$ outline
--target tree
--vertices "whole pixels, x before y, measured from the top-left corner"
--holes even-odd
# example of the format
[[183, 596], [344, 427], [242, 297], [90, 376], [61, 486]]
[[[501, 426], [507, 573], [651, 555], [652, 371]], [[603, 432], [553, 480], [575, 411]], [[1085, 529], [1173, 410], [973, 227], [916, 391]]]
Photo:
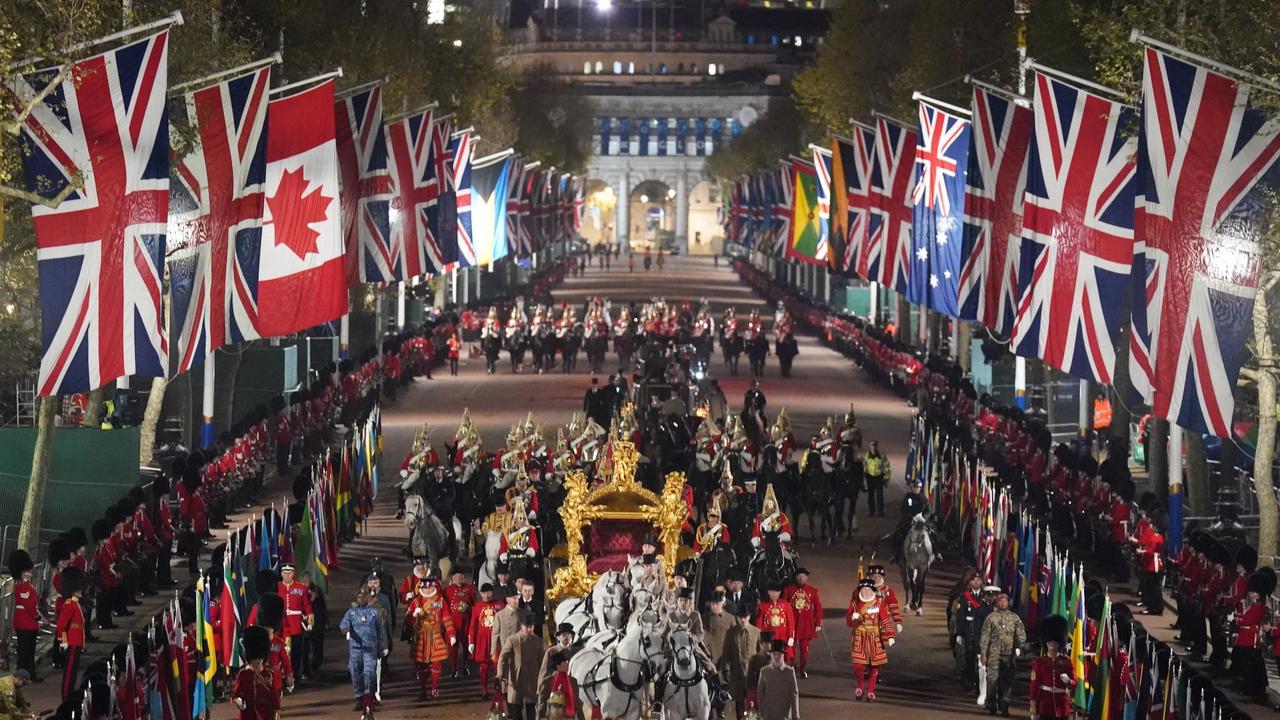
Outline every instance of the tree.
[[780, 159], [785, 159], [789, 153], [802, 153], [808, 139], [818, 140], [821, 136], [817, 133], [808, 130], [805, 118], [789, 95], [780, 95], [771, 99], [765, 113], [729, 143], [718, 147], [707, 161], [707, 174], [724, 182], [733, 181], [745, 173], [776, 168]]
[[590, 155], [594, 112], [591, 102], [575, 85], [558, 79], [551, 66], [536, 66], [525, 73], [513, 90], [510, 99], [511, 106], [521, 108], [516, 120], [515, 150], [523, 156], [564, 171], [579, 173], [585, 170]]

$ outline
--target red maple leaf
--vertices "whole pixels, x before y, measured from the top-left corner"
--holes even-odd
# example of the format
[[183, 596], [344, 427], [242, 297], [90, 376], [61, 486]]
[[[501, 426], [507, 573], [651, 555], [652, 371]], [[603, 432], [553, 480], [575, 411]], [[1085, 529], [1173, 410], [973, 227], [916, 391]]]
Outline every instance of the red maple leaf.
[[317, 253], [319, 233], [311, 227], [313, 223], [321, 223], [327, 219], [328, 208], [334, 199], [323, 195], [319, 186], [307, 194], [308, 182], [301, 167], [295, 171], [285, 171], [278, 185], [276, 194], [266, 199], [275, 227], [274, 238], [275, 244], [287, 246], [299, 259], [305, 259], [308, 254]]

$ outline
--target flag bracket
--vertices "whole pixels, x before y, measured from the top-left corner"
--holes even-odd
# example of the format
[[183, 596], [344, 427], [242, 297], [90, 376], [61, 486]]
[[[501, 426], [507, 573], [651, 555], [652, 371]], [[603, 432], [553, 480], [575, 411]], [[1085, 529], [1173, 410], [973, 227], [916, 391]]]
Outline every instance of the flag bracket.
[[335, 99], [343, 99], [351, 96], [386, 82], [385, 76], [380, 78], [356, 85], [345, 89], [335, 95]]
[[1280, 85], [1263, 77], [1221, 62], [1156, 39], [1145, 34], [1138, 28], [1132, 28], [1129, 38], [1130, 43], [1140, 44], [1158, 49], [1187, 60], [1204, 65], [1210, 69], [1234, 76], [1239, 80], [1280, 93]]
[[900, 126], [902, 128], [914, 131], [915, 127], [914, 124], [903, 121], [881, 112], [877, 110], [873, 110], [872, 113], [873, 117], [887, 121]]
[[[126, 29], [109, 35], [75, 44], [63, 49], [61, 53], [70, 54], [119, 40], [125, 39], [155, 30], [163, 29], [176, 25], [181, 26], [185, 22], [181, 10], [176, 10], [170, 15], [152, 22]], [[34, 63], [45, 58], [41, 56], [31, 56], [10, 65], [8, 70], [12, 71]]]
[[1022, 107], [1030, 107], [1030, 99], [1015, 92], [977, 79], [969, 75], [965, 75], [964, 82], [992, 94], [1014, 103]]
[[[417, 109], [403, 114], [399, 114], [389, 118], [385, 121], [388, 123], [397, 122], [406, 118], [423, 113], [423, 112], [437, 108], [440, 103], [433, 101], [417, 108]], [[450, 116], [446, 115], [439, 118], [435, 118], [436, 121], [442, 120]], [[358, 91], [357, 87], [347, 92]]]

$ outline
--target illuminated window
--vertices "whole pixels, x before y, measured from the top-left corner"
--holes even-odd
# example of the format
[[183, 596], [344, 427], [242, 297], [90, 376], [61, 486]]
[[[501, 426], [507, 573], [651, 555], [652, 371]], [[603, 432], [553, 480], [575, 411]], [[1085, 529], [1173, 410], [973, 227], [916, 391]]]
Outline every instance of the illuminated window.
[[708, 63], [708, 75], [712, 76], [716, 75], [717, 71], [716, 64], [714, 63]]
[[619, 61], [613, 61], [613, 73], [616, 75], [622, 74], [622, 63]]
[[591, 62], [589, 61], [584, 62], [583, 70], [584, 74], [590, 74], [592, 70]]
[[595, 73], [599, 74], [603, 72], [603, 63], [600, 61], [596, 61], [594, 67]]
[[794, 37], [794, 42], [795, 46], [800, 47], [802, 44], [802, 37], [798, 35]]
[[627, 69], [628, 74], [635, 74], [635, 66], [634, 62], [628, 62]]

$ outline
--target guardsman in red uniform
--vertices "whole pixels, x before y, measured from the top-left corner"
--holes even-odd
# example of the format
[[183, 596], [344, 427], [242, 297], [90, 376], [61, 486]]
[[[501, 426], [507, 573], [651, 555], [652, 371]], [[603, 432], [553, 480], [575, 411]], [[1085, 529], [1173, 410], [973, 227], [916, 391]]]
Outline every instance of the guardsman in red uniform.
[[902, 616], [899, 602], [893, 589], [885, 580], [885, 569], [883, 565], [873, 564], [868, 566], [868, 575], [872, 580], [884, 611], [894, 624], [896, 632], [900, 633], [902, 629]]
[[1040, 623], [1041, 642], [1045, 650], [1045, 654], [1035, 659], [1032, 664], [1030, 682], [1030, 697], [1033, 720], [1066, 720], [1071, 717], [1073, 692], [1077, 682], [1074, 676], [1074, 668], [1069, 658], [1060, 652], [1064, 644], [1067, 625], [1066, 619], [1058, 615], [1049, 615]]
[[280, 697], [286, 689], [292, 691], [294, 684], [294, 676], [288, 647], [282, 631], [285, 615], [285, 601], [281, 596], [273, 592], [266, 592], [260, 596], [257, 604], [250, 615], [250, 623], [263, 627], [270, 631], [267, 665], [272, 671], [273, 681], [278, 703]]
[[61, 698], [66, 699], [76, 688], [80, 660], [85, 644], [85, 635], [86, 625], [85, 616], [80, 604], [84, 583], [84, 573], [76, 567], [67, 567], [61, 574], [61, 587], [60, 594], [63, 599], [55, 625], [55, 638], [64, 655], [64, 672]]
[[810, 642], [822, 632], [822, 607], [818, 588], [807, 583], [809, 574], [806, 568], [801, 567], [796, 570], [795, 583], [787, 587], [783, 594], [783, 600], [791, 605], [795, 618], [795, 669], [800, 678], [807, 678], [807, 666]]
[[277, 593], [285, 602], [285, 612], [282, 631], [284, 640], [288, 646], [293, 665], [293, 674], [295, 678], [300, 672], [302, 656], [302, 634], [310, 629], [314, 621], [314, 614], [308, 584], [296, 580], [296, 570], [294, 565], [287, 563], [281, 566], [281, 581], [277, 587]]
[[16, 667], [28, 671], [33, 681], [37, 679], [35, 661], [35, 649], [39, 628], [47, 622], [40, 611], [39, 593], [32, 582], [33, 561], [25, 550], [17, 549], [11, 555], [8, 562], [10, 572], [16, 581], [13, 588], [13, 597], [14, 607], [12, 625], [16, 635], [17, 643]]
[[791, 604], [780, 597], [783, 589], [779, 584], [767, 589], [767, 600], [760, 602], [757, 611], [756, 626], [762, 630], [772, 631], [774, 640], [786, 641], [787, 645], [787, 656], [790, 663], [794, 655], [796, 620], [794, 610]]
[[247, 626], [240, 641], [245, 659], [245, 663], [236, 675], [232, 689], [231, 698], [238, 711], [238, 720], [275, 720], [280, 710], [280, 700], [275, 688], [278, 683], [275, 671], [266, 663], [270, 653], [270, 631], [258, 626]]
[[[465, 580], [466, 572], [461, 566], [454, 566], [450, 576], [450, 583], [443, 591], [453, 625], [459, 633], [470, 627], [470, 617], [477, 600], [476, 587]], [[460, 671], [464, 674], [469, 674], [467, 663], [467, 652], [460, 642], [455, 642], [450, 647], [449, 651], [452, 676], [456, 678]]]
[[1149, 524], [1141, 536], [1135, 538], [1140, 573], [1139, 582], [1139, 595], [1144, 605], [1143, 615], [1163, 615], [1164, 600], [1162, 590], [1162, 576], [1165, 568], [1164, 551], [1164, 537], [1155, 525]]
[[1268, 681], [1262, 649], [1267, 646], [1265, 629], [1269, 626], [1267, 600], [1276, 589], [1276, 574], [1267, 567], [1264, 571], [1255, 572], [1248, 578], [1246, 596], [1242, 607], [1236, 614], [1236, 626], [1237, 634], [1231, 657], [1231, 670], [1241, 679], [1240, 691], [1249, 698], [1265, 698]]
[[469, 624], [467, 628], [468, 654], [478, 665], [482, 699], [490, 697], [489, 680], [495, 668], [493, 659], [494, 655], [493, 636], [497, 613], [506, 606], [505, 600], [493, 600], [492, 584], [484, 583], [480, 588], [480, 600], [472, 609]]

